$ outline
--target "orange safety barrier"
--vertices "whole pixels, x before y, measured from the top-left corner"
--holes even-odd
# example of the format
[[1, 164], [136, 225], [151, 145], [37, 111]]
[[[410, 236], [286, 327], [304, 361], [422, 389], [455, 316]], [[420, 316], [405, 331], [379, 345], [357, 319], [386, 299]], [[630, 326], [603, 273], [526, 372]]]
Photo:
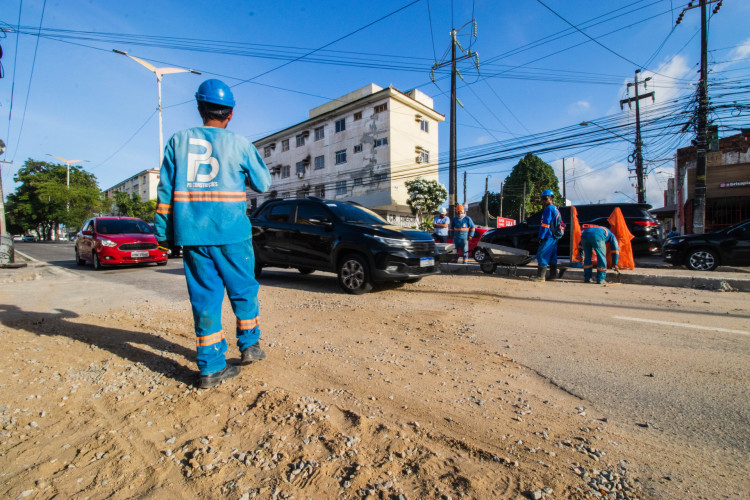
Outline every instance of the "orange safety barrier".
[[[627, 227], [624, 217], [619, 207], [616, 207], [608, 219], [610, 225], [610, 229], [617, 239], [620, 248], [619, 255], [618, 267], [622, 269], [635, 269], [635, 265], [634, 260], [631, 242], [634, 236], [630, 232]], [[611, 251], [607, 253], [608, 267], [611, 267]]]
[[571, 258], [571, 262], [575, 262], [581, 264], [583, 262], [581, 250], [581, 234], [582, 230], [578, 219], [576, 206], [572, 206], [570, 211], [571, 213], [571, 223], [572, 229], [571, 238], [572, 238], [570, 247], [572, 253]]

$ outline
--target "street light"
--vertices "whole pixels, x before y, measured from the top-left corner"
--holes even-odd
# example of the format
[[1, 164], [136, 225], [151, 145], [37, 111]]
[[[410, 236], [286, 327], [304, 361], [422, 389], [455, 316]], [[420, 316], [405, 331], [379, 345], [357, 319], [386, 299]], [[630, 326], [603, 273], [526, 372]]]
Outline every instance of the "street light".
[[66, 185], [69, 189], [69, 184], [70, 174], [69, 176], [70, 165], [74, 163], [80, 163], [88, 160], [67, 160], [61, 157], [55, 156], [57, 155], [48, 154], [46, 155], [51, 156], [65, 163], [67, 172], [66, 173]]
[[156, 75], [158, 86], [158, 101], [159, 123], [159, 166], [161, 165], [163, 153], [163, 133], [162, 116], [161, 93], [161, 84], [162, 76], [167, 74], [188, 72], [199, 75], [202, 73], [191, 69], [177, 68], [157, 68], [142, 59], [129, 55], [127, 52], [113, 49], [115, 53], [127, 56], [140, 64]]
[[632, 202], [637, 203], [635, 199], [623, 192], [619, 191], [614, 191], [615, 194], [621, 194], [631, 200]]

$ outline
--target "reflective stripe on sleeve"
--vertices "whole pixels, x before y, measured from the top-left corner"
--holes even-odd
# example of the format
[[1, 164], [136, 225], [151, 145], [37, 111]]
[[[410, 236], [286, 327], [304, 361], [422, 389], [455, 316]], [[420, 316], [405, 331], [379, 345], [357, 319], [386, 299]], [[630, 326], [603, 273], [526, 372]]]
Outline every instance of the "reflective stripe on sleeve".
[[547, 224], [542, 223], [541, 226], [544, 228], [548, 228], [551, 227]]
[[206, 336], [198, 336], [196, 339], [196, 343], [198, 347], [212, 345], [221, 342], [224, 338], [223, 331], [222, 331]]
[[161, 203], [157, 205], [157, 208], [156, 213], [163, 214], [169, 214], [173, 211], [172, 210], [171, 204], [167, 204]]

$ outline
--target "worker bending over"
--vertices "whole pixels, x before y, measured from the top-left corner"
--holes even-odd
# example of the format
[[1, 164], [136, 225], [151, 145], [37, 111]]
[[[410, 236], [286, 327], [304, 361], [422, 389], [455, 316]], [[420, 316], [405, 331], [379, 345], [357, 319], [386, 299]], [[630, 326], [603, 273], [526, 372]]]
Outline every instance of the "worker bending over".
[[593, 271], [592, 258], [593, 252], [596, 252], [597, 266], [597, 270], [596, 283], [600, 284], [604, 283], [606, 277], [607, 263], [606, 245], [609, 244], [612, 255], [612, 261], [613, 269], [617, 270], [617, 266], [619, 258], [619, 247], [617, 239], [610, 230], [599, 226], [589, 226], [584, 228], [581, 234], [581, 242], [583, 254], [584, 276], [584, 282], [588, 283], [591, 282]]

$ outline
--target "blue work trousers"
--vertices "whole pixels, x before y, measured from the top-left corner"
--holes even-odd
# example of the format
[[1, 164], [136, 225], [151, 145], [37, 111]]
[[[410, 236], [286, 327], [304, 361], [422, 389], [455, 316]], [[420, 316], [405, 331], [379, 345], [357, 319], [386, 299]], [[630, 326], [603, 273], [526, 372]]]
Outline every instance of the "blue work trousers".
[[221, 317], [225, 288], [236, 317], [236, 331], [238, 348], [242, 351], [257, 343], [260, 337], [259, 318], [259, 304], [257, 296], [259, 285], [254, 276], [254, 256], [251, 239], [239, 243], [214, 246], [183, 246], [184, 258], [184, 267], [195, 326], [197, 350], [197, 362], [201, 375], [208, 375], [223, 370], [226, 365], [227, 342], [222, 329]]
[[557, 246], [558, 240], [551, 237], [549, 237], [542, 240], [537, 251], [536, 258], [539, 266], [545, 267], [549, 265], [557, 265]]
[[606, 276], [607, 263], [606, 250], [606, 244], [604, 240], [594, 235], [583, 233], [581, 239], [584, 255], [584, 281], [587, 282], [591, 281], [593, 272], [592, 258], [593, 252], [596, 252], [597, 258], [597, 275], [596, 279], [597, 283], [604, 283]]
[[453, 243], [457, 252], [461, 251], [460, 255], [465, 259], [469, 258], [468, 257], [468, 249], [469, 245], [468, 238], [455, 238], [454, 236]]

